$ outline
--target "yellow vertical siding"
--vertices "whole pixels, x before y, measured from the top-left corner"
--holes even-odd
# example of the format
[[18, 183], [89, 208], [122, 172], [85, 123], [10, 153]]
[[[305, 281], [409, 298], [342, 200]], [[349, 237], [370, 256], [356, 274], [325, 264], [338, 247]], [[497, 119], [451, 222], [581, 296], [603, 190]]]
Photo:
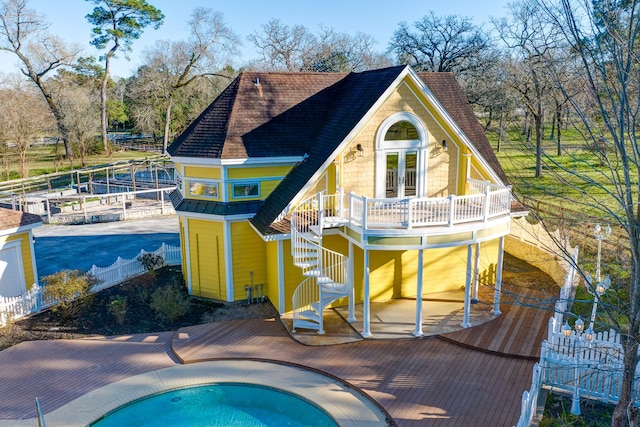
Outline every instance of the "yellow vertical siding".
[[266, 177], [284, 177], [290, 170], [292, 166], [262, 166], [258, 167], [227, 167], [227, 175], [228, 179], [246, 179]]
[[226, 300], [225, 276], [226, 278], [224, 254], [225, 248], [224, 241], [223, 224], [219, 222], [196, 219], [188, 219], [191, 270], [192, 278], [192, 291], [193, 295], [222, 300]]
[[221, 167], [209, 166], [205, 167], [197, 166], [185, 166], [183, 176], [190, 178], [218, 179], [221, 179]]
[[237, 300], [245, 299], [247, 294], [245, 286], [250, 285], [252, 281], [251, 273], [253, 273], [253, 285], [263, 284], [263, 289], [266, 294], [271, 292], [270, 288], [277, 286], [277, 283], [271, 284], [267, 281], [266, 257], [266, 244], [256, 232], [251, 227], [247, 220], [240, 222], [235, 222], [231, 223], [231, 233], [233, 276], [234, 299]]
[[28, 232], [23, 232], [1, 238], [0, 239], [0, 243], [18, 241], [20, 242], [20, 255], [22, 259], [22, 269], [26, 286], [26, 289], [31, 288], [38, 279], [34, 274], [34, 267], [32, 261], [32, 252], [31, 240]]
[[179, 229], [180, 237], [182, 269], [182, 273], [183, 279], [186, 285], [188, 282], [188, 274], [187, 253], [186, 249], [187, 247], [186, 243], [185, 226], [186, 220], [183, 216], [179, 216]]
[[266, 255], [266, 276], [268, 285], [265, 290], [265, 294], [276, 309], [278, 309], [280, 304], [280, 297], [278, 291], [278, 270], [280, 261], [278, 257], [278, 241], [271, 241], [266, 243], [265, 253]]
[[291, 253], [291, 243], [289, 239], [284, 242], [284, 266], [285, 288], [285, 311], [292, 311], [292, 297], [294, 292], [297, 287], [306, 277], [302, 275], [302, 270], [293, 264], [293, 259]]

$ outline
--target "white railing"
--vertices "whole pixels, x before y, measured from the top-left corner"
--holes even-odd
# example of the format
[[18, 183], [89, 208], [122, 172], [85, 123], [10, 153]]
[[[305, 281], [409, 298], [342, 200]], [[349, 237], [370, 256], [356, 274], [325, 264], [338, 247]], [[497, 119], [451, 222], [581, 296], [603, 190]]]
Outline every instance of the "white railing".
[[542, 375], [542, 371], [539, 364], [536, 363], [533, 368], [532, 386], [529, 391], [523, 392], [521, 404], [521, 415], [515, 427], [529, 427], [534, 416], [535, 416], [539, 393], [541, 385]]
[[343, 199], [342, 194], [329, 196], [318, 193], [315, 197], [300, 203], [293, 211], [291, 215], [291, 241], [294, 264], [302, 269], [303, 275], [308, 276], [297, 288], [294, 292], [292, 304], [293, 316], [294, 321], [299, 319], [301, 313], [308, 310], [312, 303], [317, 302], [319, 309], [319, 332], [323, 334], [323, 320], [322, 315], [323, 303], [322, 286], [319, 286], [319, 279], [344, 289], [347, 284], [347, 264], [348, 260], [346, 256], [323, 247], [321, 241], [322, 230], [327, 222], [344, 211]]
[[[8, 322], [40, 311], [55, 304], [55, 300], [46, 300], [44, 294], [42, 286], [35, 284], [22, 296], [8, 298], [0, 296], [0, 326]], [[130, 277], [144, 273], [146, 269], [140, 262], [137, 256], [131, 259], [123, 259], [118, 257], [115, 263], [110, 266], [102, 268], [94, 265], [87, 273], [98, 279], [98, 283], [92, 288], [91, 292], [97, 292], [118, 284]], [[157, 250], [149, 253], [163, 258], [165, 265], [181, 265], [181, 248], [163, 243]], [[143, 255], [148, 252], [141, 250], [139, 255]]]
[[[510, 210], [511, 194], [510, 189], [503, 187], [494, 191], [488, 191], [492, 188], [487, 185], [485, 193], [460, 196], [453, 195], [442, 198], [369, 198], [357, 195], [353, 193], [346, 195], [346, 200], [340, 204], [347, 207], [343, 212], [345, 222], [368, 229], [389, 227], [410, 229], [418, 227], [439, 226], [452, 226], [468, 222], [479, 221], [485, 221], [498, 216], [509, 214]], [[327, 197], [340, 197], [336, 195]]]

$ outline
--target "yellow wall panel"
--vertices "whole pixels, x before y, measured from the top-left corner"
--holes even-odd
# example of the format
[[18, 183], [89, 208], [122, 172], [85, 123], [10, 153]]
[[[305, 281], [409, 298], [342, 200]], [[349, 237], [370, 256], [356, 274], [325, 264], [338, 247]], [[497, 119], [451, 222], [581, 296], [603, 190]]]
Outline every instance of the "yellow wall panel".
[[266, 257], [266, 244], [246, 220], [244, 221], [231, 223], [232, 262], [233, 268], [233, 276], [234, 300], [239, 300], [246, 299], [247, 295], [245, 286], [256, 285], [262, 284], [265, 295], [271, 292], [269, 289], [273, 287], [277, 287], [277, 282], [272, 284], [267, 281]]
[[192, 291], [193, 295], [222, 300], [226, 299], [225, 273], [223, 224], [219, 222], [196, 219], [188, 219], [192, 282]]
[[285, 311], [292, 311], [292, 297], [295, 290], [302, 281], [306, 279], [306, 277], [302, 275], [302, 270], [293, 264], [293, 259], [291, 253], [291, 244], [290, 240], [284, 240], [284, 254], [285, 258], [284, 267], [285, 289]]
[[184, 176], [188, 178], [221, 179], [221, 167], [211, 166], [206, 167], [198, 166], [184, 166]]
[[268, 285], [265, 290], [265, 294], [276, 309], [278, 309], [280, 304], [280, 298], [278, 292], [278, 270], [279, 266], [278, 249], [278, 241], [271, 241], [266, 243], [265, 253], [266, 259], [266, 276]]
[[34, 267], [32, 261], [32, 257], [30, 239], [28, 232], [22, 232], [10, 236], [6, 236], [6, 238], [0, 241], [1, 242], [20, 241], [20, 249], [22, 260], [24, 277], [26, 286], [29, 290], [38, 280], [34, 273]]
[[227, 177], [230, 179], [246, 179], [266, 177], [284, 177], [290, 170], [292, 166], [263, 166], [259, 167], [227, 167]]

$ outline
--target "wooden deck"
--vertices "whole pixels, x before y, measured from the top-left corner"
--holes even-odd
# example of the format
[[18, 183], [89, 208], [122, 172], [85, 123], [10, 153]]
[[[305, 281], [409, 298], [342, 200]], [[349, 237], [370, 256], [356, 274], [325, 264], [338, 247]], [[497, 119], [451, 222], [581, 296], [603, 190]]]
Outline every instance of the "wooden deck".
[[[0, 420], [30, 419], [35, 416], [34, 397], [40, 397], [45, 415], [76, 398], [102, 386], [130, 376], [177, 364], [219, 359], [264, 359], [302, 365], [340, 378], [365, 392], [385, 408], [400, 426], [513, 426], [519, 417], [522, 392], [530, 388], [533, 365], [538, 358], [540, 342], [544, 337], [550, 312], [525, 305], [511, 305], [506, 298], [502, 316], [476, 327], [446, 334], [439, 337], [367, 340], [338, 345], [308, 346], [293, 340], [279, 320], [243, 320], [206, 324], [163, 333], [92, 339], [26, 342], [0, 352]], [[529, 294], [539, 302], [539, 297], [532, 291], [525, 291], [519, 298]], [[0, 421], [0, 426], [14, 424]]]
[[361, 389], [384, 407], [400, 426], [513, 426], [520, 415], [521, 393], [529, 389], [534, 361], [521, 358], [505, 356], [461, 346], [437, 337], [396, 340], [368, 340], [347, 344], [317, 347], [303, 345], [292, 339], [278, 320], [241, 320], [190, 327], [181, 330], [173, 341], [173, 348], [177, 356], [186, 363], [208, 360], [235, 358], [264, 359], [300, 364], [340, 378]]

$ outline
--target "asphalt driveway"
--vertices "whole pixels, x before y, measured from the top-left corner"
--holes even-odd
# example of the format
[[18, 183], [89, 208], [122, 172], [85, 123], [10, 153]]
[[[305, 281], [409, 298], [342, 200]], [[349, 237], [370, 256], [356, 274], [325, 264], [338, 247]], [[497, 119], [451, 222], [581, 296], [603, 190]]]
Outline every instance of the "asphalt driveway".
[[153, 251], [159, 248], [163, 242], [175, 246], [179, 246], [179, 225], [177, 216], [169, 216], [146, 219], [82, 225], [45, 225], [34, 229], [36, 259], [39, 277], [67, 269], [89, 270], [94, 264], [100, 267], [106, 267], [114, 263], [118, 257], [125, 259], [133, 258], [139, 254], [141, 250]]

